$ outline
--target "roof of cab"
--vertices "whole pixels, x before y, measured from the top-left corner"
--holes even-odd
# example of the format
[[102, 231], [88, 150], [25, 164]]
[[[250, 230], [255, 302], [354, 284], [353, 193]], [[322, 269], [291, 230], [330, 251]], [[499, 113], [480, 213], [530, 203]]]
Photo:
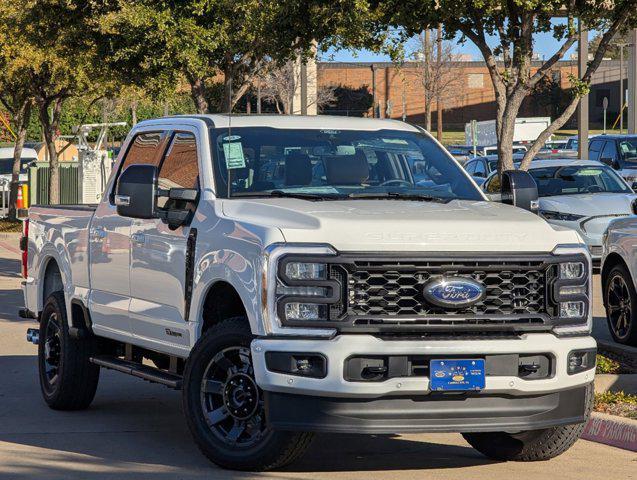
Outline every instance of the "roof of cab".
[[167, 117], [140, 122], [138, 125], [153, 123], [163, 123], [178, 119], [199, 119], [213, 124], [217, 128], [240, 127], [266, 127], [286, 129], [329, 129], [352, 130], [364, 130], [373, 131], [386, 129], [419, 132], [417, 128], [404, 122], [396, 120], [322, 115], [311, 116], [291, 115], [246, 115], [208, 114], [206, 115], [182, 115]]

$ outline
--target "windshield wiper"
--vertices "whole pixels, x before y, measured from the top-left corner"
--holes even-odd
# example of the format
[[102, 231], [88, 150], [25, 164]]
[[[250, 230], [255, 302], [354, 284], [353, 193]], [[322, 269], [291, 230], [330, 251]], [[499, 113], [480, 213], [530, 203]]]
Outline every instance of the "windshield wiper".
[[259, 197], [294, 198], [312, 201], [316, 201], [340, 199], [341, 197], [333, 195], [322, 195], [313, 193], [299, 192], [289, 192], [281, 190], [275, 190], [268, 192], [267, 191], [261, 192], [237, 192], [233, 193], [231, 198], [241, 197], [242, 198]]
[[439, 197], [422, 194], [405, 193], [395, 192], [360, 192], [358, 193], [352, 193], [348, 194], [348, 198], [357, 199], [384, 199], [395, 200], [418, 201], [430, 202], [447, 203], [452, 199]]

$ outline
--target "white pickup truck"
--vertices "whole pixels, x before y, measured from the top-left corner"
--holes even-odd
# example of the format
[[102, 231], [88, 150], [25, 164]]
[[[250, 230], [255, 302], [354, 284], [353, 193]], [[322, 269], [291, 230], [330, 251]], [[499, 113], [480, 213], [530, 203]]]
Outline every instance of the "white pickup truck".
[[125, 142], [100, 205], [31, 207], [22, 243], [25, 306], [20, 315], [39, 319], [40, 326], [27, 334], [38, 347], [40, 384], [45, 401], [56, 410], [88, 408], [95, 394], [101, 366], [182, 390], [185, 418], [197, 444], [208, 458], [222, 467], [247, 470], [276, 468], [292, 461], [308, 448], [313, 432], [397, 433], [404, 432], [462, 432], [468, 442], [489, 458], [538, 461], [560, 455], [576, 441], [591, 410], [596, 344], [591, 335], [591, 260], [576, 232], [551, 226], [529, 210], [537, 203], [537, 188], [526, 172], [505, 172], [502, 183], [504, 204], [489, 202], [458, 163], [424, 130], [395, 121], [330, 117], [208, 115], [166, 118], [138, 123]]

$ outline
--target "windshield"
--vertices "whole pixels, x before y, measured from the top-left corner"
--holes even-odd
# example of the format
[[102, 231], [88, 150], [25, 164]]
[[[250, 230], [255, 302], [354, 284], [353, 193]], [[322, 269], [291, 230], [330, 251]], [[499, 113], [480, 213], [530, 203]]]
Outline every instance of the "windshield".
[[621, 153], [622, 159], [625, 163], [637, 164], [637, 138], [630, 138], [623, 140], [619, 141], [619, 149]]
[[529, 170], [537, 184], [539, 197], [604, 192], [613, 193], [632, 193], [628, 187], [611, 168], [604, 166], [559, 166], [557, 167], [536, 168]]
[[280, 129], [265, 127], [239, 128], [216, 130], [212, 140], [214, 146], [217, 189], [219, 196], [245, 197], [250, 196], [296, 196], [309, 199], [337, 199], [378, 197], [482, 200], [480, 193], [455, 162], [431, 139], [421, 133], [390, 130], [368, 131], [324, 129]]

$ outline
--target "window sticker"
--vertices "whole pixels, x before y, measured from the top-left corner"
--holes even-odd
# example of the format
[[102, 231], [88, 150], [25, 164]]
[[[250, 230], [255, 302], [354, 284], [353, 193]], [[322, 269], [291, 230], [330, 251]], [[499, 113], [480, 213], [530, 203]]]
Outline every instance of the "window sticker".
[[226, 164], [227, 169], [236, 169], [245, 168], [246, 165], [241, 142], [233, 142], [229, 143], [224, 143], [223, 145], [224, 153]]
[[575, 175], [578, 176], [597, 176], [601, 174], [603, 172], [599, 169], [590, 168], [588, 169], [582, 169], [576, 172]]
[[356, 151], [355, 147], [351, 145], [337, 145], [337, 154], [340, 155], [355, 155]]
[[407, 141], [403, 139], [393, 138], [382, 138], [383, 143], [394, 144], [407, 145], [408, 143]]

